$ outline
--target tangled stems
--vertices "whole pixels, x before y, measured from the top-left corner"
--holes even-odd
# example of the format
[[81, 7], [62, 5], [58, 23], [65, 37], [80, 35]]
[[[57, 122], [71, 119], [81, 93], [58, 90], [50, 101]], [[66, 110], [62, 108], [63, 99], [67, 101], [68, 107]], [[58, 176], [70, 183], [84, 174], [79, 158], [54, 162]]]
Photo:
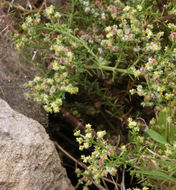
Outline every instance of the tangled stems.
[[[143, 120], [136, 118], [132, 114], [126, 123], [127, 129], [129, 130], [128, 139], [129, 143], [120, 142], [120, 146], [111, 145], [106, 138], [106, 133], [104, 130], [96, 132], [93, 136], [91, 130], [91, 126], [87, 124], [85, 133], [75, 132], [76, 139], [79, 144], [80, 150], [91, 148], [92, 152], [90, 155], [82, 155], [82, 160], [88, 165], [85, 171], [77, 171], [78, 175], [82, 177], [79, 183], [85, 183], [86, 188], [92, 183], [91, 179], [97, 183], [101, 182], [102, 177], [109, 176], [116, 176], [119, 168], [131, 166], [130, 172], [142, 181], [145, 189], [150, 186], [162, 188], [161, 184], [174, 186], [176, 177], [176, 169], [173, 163], [176, 157], [175, 125], [176, 125], [175, 113], [176, 71], [176, 25], [170, 21], [166, 22], [165, 18], [174, 18], [169, 15], [175, 15], [174, 6], [169, 1], [165, 8], [165, 16], [156, 10], [156, 6], [145, 1], [140, 2], [140, 6], [138, 0], [129, 1], [126, 5], [119, 0], [113, 1], [97, 1], [81, 0], [72, 2], [72, 14], [68, 24], [64, 24], [64, 19], [59, 12], [55, 11], [53, 7], [48, 7], [43, 13], [41, 10], [42, 18], [40, 15], [28, 16], [25, 23], [22, 26], [24, 33], [22, 37], [17, 36], [17, 47], [29, 46], [39, 48], [41, 55], [48, 56], [47, 65], [47, 76], [37, 77], [27, 85], [31, 88], [33, 98], [43, 104], [46, 110], [50, 112], [60, 112], [67, 114], [60, 108], [65, 98], [65, 93], [77, 94], [79, 85], [89, 84], [84, 89], [94, 91], [98, 94], [103, 83], [107, 82], [111, 95], [111, 84], [115, 86], [119, 77], [125, 74], [131, 76], [134, 85], [130, 91], [131, 94], [137, 94], [143, 98], [142, 107], [151, 106], [155, 108], [155, 118], [152, 119], [149, 124]], [[101, 78], [103, 82], [99, 85], [95, 85], [95, 89], [91, 88], [92, 80], [89, 81], [89, 73], [96, 82]], [[76, 13], [80, 13], [80, 17], [75, 18]], [[74, 121], [71, 115], [67, 116]], [[165, 22], [162, 24], [156, 20]]]
[[[117, 68], [117, 66], [113, 67], [107, 66], [105, 66], [100, 63], [98, 58], [88, 46], [84, 41], [82, 41], [75, 36], [74, 36], [70, 33], [65, 30], [60, 26], [57, 23], [57, 28], [55, 27], [49, 27], [39, 26], [35, 26], [33, 27], [38, 28], [44, 30], [48, 30], [53, 32], [57, 32], [67, 36], [69, 38], [75, 41], [79, 44], [83, 45], [83, 46], [95, 59], [95, 61], [96, 65], [84, 65], [84, 68], [87, 69], [97, 69], [105, 71], [110, 71], [114, 73], [120, 72], [121, 73], [129, 75], [133, 75], [135, 74], [131, 71], [130, 70]], [[36, 47], [34, 48], [38, 48], [40, 47]]]

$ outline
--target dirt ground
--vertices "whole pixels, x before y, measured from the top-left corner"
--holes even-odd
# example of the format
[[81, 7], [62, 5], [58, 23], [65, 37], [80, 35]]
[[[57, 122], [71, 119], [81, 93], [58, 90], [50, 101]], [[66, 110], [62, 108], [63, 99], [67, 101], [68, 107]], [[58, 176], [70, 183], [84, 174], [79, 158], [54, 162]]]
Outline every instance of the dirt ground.
[[46, 113], [40, 105], [35, 102], [31, 100], [26, 99], [25, 95], [26, 91], [26, 90], [23, 86], [24, 83], [29, 80], [33, 79], [33, 78], [37, 72], [31, 65], [24, 62], [20, 61], [19, 52], [18, 52], [12, 48], [11, 44], [9, 38], [10, 40], [9, 33], [11, 32], [6, 29], [7, 25], [4, 21], [3, 17], [4, 16], [0, 15], [0, 98], [1, 98], [8, 102], [11, 107], [15, 110], [33, 119], [38, 121], [46, 127], [48, 118]]

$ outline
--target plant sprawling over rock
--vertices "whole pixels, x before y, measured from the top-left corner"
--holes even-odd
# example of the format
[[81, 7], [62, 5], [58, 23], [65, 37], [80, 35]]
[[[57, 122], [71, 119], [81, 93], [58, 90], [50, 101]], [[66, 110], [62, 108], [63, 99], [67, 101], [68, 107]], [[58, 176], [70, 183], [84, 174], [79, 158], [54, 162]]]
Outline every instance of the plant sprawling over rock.
[[[67, 94], [79, 94], [79, 89], [84, 92], [91, 95], [97, 96], [101, 105], [106, 106], [108, 111], [112, 116], [116, 115], [124, 123], [123, 108], [125, 97], [120, 100], [111, 92], [113, 86], [117, 85], [119, 79], [123, 79], [128, 80], [125, 93], [122, 90], [122, 97], [126, 93], [130, 98], [135, 93], [143, 98], [142, 105], [145, 107], [152, 106], [156, 116], [149, 122], [137, 116], [131, 115], [125, 122], [129, 129], [128, 136], [128, 143], [123, 142], [114, 145], [108, 141], [108, 134], [103, 130], [94, 133], [90, 124], [86, 125], [86, 129], [84, 134], [79, 131], [75, 132], [76, 139], [80, 146], [80, 150], [87, 149], [91, 149], [91, 155], [81, 155], [82, 160], [87, 166], [85, 170], [76, 169], [78, 176], [82, 176], [79, 183], [85, 183], [84, 190], [93, 183], [102, 186], [101, 179], [111, 176], [117, 176], [118, 168], [129, 168], [130, 173], [138, 178], [143, 186], [143, 190], [147, 190], [149, 186], [161, 189], [167, 188], [172, 189], [176, 189], [176, 75], [176, 23], [174, 22], [176, 17], [176, 6], [173, 1], [129, 0], [124, 1], [116, 0], [73, 0], [70, 9], [70, 13], [56, 10], [53, 6], [48, 7], [44, 10], [40, 10], [27, 16], [21, 27], [19, 34], [15, 33], [14, 36], [16, 40], [16, 48], [30, 47], [34, 51], [42, 57], [45, 63], [39, 66], [45, 74], [37, 76], [26, 84], [31, 90], [27, 95], [33, 97], [35, 101], [42, 103], [46, 111], [51, 112], [59, 112]], [[119, 184], [113, 180], [117, 190]]]

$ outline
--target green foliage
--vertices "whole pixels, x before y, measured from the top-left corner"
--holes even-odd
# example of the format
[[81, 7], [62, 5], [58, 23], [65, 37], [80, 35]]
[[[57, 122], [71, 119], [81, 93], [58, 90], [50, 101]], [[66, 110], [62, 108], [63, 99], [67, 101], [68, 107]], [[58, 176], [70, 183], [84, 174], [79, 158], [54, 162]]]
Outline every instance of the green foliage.
[[150, 136], [151, 138], [157, 142], [161, 143], [162, 144], [167, 144], [167, 142], [164, 137], [155, 131], [151, 129], [148, 129], [147, 132]]
[[[22, 25], [22, 34], [15, 34], [16, 44], [17, 49], [28, 46], [39, 53], [47, 63], [45, 69], [46, 74], [42, 76], [37, 76], [27, 84], [31, 89], [28, 95], [33, 97], [35, 101], [42, 103], [46, 111], [53, 112], [58, 112], [63, 103], [66, 93], [77, 94], [79, 88], [83, 86], [85, 91], [90, 95], [95, 94], [99, 97], [99, 101], [104, 105], [110, 105], [112, 114], [117, 115], [118, 109], [120, 109], [118, 117], [122, 116], [123, 110], [122, 108], [123, 102], [116, 101], [116, 97], [108, 96], [111, 89], [111, 84], [116, 85], [117, 79], [125, 76], [133, 85], [127, 88], [132, 95], [137, 94], [145, 99], [141, 106], [153, 106], [155, 110], [155, 116], [148, 126], [143, 120], [139, 122], [139, 118], [132, 119], [133, 115], [128, 119], [129, 139], [128, 143], [121, 142], [120, 148], [112, 145], [104, 138], [106, 131], [100, 131], [94, 134], [88, 124], [84, 135], [80, 131], [76, 132], [77, 140], [80, 145], [80, 150], [91, 148], [92, 152], [89, 156], [82, 155], [82, 159], [87, 165], [87, 169], [83, 171], [77, 170], [78, 175], [84, 177], [80, 180], [80, 184], [85, 182], [85, 189], [93, 183], [100, 184], [102, 177], [110, 175], [115, 176], [119, 168], [125, 168], [130, 165], [130, 172], [141, 180], [146, 190], [148, 185], [158, 188], [168, 187], [170, 189], [174, 189], [176, 185], [176, 172], [175, 168], [176, 156], [176, 54], [176, 26], [172, 19], [175, 18], [175, 4], [170, 0], [164, 6], [163, 1], [113, 0], [92, 1], [86, 0], [73, 0], [71, 6], [71, 14], [59, 12], [52, 6], [26, 17], [25, 21]], [[109, 88], [105, 88], [102, 84], [104, 81]]]

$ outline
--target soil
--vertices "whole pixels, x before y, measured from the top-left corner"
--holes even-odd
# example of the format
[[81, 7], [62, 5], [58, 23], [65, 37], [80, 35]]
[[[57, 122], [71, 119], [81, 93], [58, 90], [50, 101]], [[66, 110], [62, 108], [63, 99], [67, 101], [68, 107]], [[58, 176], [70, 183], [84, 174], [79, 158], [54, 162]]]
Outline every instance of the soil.
[[30, 65], [20, 60], [19, 52], [18, 52], [11, 47], [11, 44], [9, 40], [10, 38], [10, 31], [6, 29], [6, 24], [3, 19], [2, 20], [0, 16], [0, 98], [1, 98], [8, 102], [9, 105], [15, 110], [35, 120], [36, 120], [46, 127], [48, 118], [46, 113], [43, 109], [42, 106], [33, 101], [26, 98], [25, 94], [27, 90], [23, 87], [24, 83], [32, 79], [37, 73], [36, 69]]

